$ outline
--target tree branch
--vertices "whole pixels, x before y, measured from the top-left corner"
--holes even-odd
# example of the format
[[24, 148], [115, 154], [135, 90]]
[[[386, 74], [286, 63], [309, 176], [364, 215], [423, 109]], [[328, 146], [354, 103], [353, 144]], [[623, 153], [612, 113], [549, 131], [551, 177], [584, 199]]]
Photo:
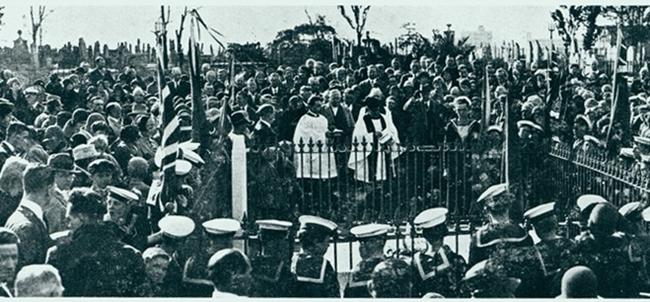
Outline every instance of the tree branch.
[[360, 26], [362, 30], [365, 28], [367, 17], [368, 11], [370, 8], [370, 6], [366, 6], [363, 11], [362, 16], [362, 21], [361, 26]]
[[346, 20], [350, 26], [353, 30], [356, 30], [355, 26], [354, 28], [354, 23], [351, 19], [347, 14], [343, 5], [339, 5], [338, 8], [341, 14]]

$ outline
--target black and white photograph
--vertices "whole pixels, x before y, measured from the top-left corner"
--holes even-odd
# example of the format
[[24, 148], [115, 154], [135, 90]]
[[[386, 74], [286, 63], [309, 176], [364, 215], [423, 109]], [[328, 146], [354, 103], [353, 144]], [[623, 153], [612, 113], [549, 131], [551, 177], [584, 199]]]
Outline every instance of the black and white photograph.
[[262, 2], [258, 1], [125, 1], [86, 2], [68, 1], [0, 3], [0, 298], [173, 298], [178, 301], [206, 298], [216, 301], [265, 298], [394, 299], [499, 299], [650, 298], [650, 5], [545, 2], [513, 3], [509, 2], [333, 1]]

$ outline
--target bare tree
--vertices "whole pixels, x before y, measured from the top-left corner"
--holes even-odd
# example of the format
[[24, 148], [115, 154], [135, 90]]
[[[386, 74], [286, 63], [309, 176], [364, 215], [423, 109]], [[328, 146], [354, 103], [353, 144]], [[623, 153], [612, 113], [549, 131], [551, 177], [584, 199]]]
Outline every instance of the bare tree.
[[0, 6], [0, 25], [5, 25], [2, 22], [2, 18], [4, 15], [4, 8], [5, 8], [4, 6]]
[[346, 20], [352, 29], [355, 30], [357, 38], [357, 45], [361, 47], [361, 42], [364, 29], [366, 24], [367, 16], [370, 6], [352, 5], [350, 7], [354, 18], [352, 18], [347, 14], [344, 6], [339, 4], [338, 8], [341, 14]]
[[177, 40], [176, 46], [176, 50], [178, 57], [178, 65], [182, 68], [184, 61], [184, 57], [181, 40], [182, 42], [182, 35], [184, 28], [184, 23], [186, 18], [188, 14], [188, 9], [189, 8], [185, 7], [180, 20], [179, 29], [175, 30], [176, 42]]
[[46, 10], [46, 6], [40, 6], [39, 4], [37, 14], [35, 17], [34, 10], [34, 6], [30, 6], [31, 32], [32, 42], [31, 46], [34, 63], [36, 69], [40, 68], [39, 55], [39, 51], [37, 43], [37, 37], [40, 32], [42, 36], [42, 26], [47, 16], [53, 12], [53, 10]]

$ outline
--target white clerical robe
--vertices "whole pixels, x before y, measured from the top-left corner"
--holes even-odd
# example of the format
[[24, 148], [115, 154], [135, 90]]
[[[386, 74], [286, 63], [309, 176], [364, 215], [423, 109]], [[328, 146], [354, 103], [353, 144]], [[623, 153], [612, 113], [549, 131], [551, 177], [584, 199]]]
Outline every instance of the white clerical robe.
[[[356, 180], [369, 183], [372, 179], [370, 174], [374, 173], [374, 179], [378, 181], [382, 181], [387, 179], [387, 173], [392, 173], [393, 167], [387, 167], [386, 162], [386, 155], [389, 154], [390, 160], [394, 160], [403, 152], [403, 148], [399, 146], [399, 138], [397, 130], [390, 115], [380, 114], [380, 118], [376, 119], [370, 118], [369, 113], [359, 117], [355, 125], [352, 136], [352, 140], [353, 144], [347, 167], [354, 170], [354, 176]], [[378, 139], [380, 144], [388, 144], [387, 148], [391, 151], [387, 153], [383, 147], [379, 153], [374, 147], [374, 131], [378, 131], [382, 132], [382, 136]], [[374, 153], [376, 157], [375, 167], [370, 167], [369, 157]], [[361, 143], [365, 141], [365, 148]], [[358, 142], [355, 148], [354, 142]]]
[[[301, 117], [298, 123], [293, 137], [293, 141], [295, 148], [294, 159], [297, 178], [324, 179], [328, 179], [337, 177], [337, 171], [334, 154], [327, 145], [326, 136], [328, 129], [328, 120], [323, 116], [308, 112]], [[321, 142], [320, 153], [317, 143]], [[312, 144], [310, 149], [310, 140]]]

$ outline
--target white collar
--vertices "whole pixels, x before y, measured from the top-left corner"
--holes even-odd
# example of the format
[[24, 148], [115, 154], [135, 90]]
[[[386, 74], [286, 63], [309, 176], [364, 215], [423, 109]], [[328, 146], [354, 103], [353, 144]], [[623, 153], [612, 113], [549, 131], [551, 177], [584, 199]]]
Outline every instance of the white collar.
[[43, 211], [41, 206], [34, 202], [28, 199], [24, 198], [21, 201], [20, 205], [25, 207], [30, 210], [42, 221], [43, 221]]

